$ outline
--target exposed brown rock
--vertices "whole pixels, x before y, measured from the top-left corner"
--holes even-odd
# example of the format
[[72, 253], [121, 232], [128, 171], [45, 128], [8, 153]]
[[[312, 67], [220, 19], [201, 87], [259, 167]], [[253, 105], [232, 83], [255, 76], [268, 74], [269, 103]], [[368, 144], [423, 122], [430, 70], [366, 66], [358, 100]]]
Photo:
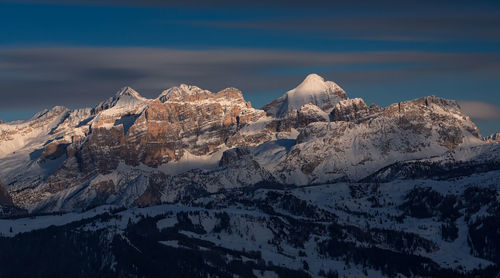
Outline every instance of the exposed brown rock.
[[[238, 130], [244, 126], [264, 116], [263, 111], [253, 109], [244, 99], [240, 91], [231, 87], [215, 94], [192, 86], [182, 85], [165, 91], [158, 99], [152, 101], [137, 115], [126, 133], [122, 125], [109, 126], [112, 119], [99, 116], [92, 126], [91, 132], [88, 138], [79, 149], [69, 148], [68, 155], [77, 155], [81, 163], [80, 167], [84, 172], [88, 172], [95, 168], [104, 174], [117, 167], [119, 161], [124, 160], [127, 164], [136, 165], [141, 162], [151, 167], [181, 159], [186, 151], [194, 155], [204, 155], [216, 152], [225, 144], [235, 146], [252, 142], [258, 143], [270, 139], [265, 132], [261, 134], [238, 134]], [[127, 118], [131, 115], [122, 115]]]
[[383, 109], [373, 104], [369, 108], [361, 98], [351, 99], [343, 100], [336, 104], [332, 110], [330, 114], [330, 121], [345, 121], [356, 122], [365, 119], [370, 116], [374, 115], [382, 111]]
[[297, 115], [297, 121], [296, 128], [301, 128], [306, 126], [311, 123], [316, 122], [327, 122], [329, 121], [328, 116], [325, 112], [315, 105], [311, 104], [307, 104], [303, 106], [302, 106], [298, 112]]
[[46, 145], [40, 158], [43, 159], [56, 159], [60, 157], [66, 153], [67, 145], [68, 147], [69, 143], [55, 141], [57, 142], [52, 142]]

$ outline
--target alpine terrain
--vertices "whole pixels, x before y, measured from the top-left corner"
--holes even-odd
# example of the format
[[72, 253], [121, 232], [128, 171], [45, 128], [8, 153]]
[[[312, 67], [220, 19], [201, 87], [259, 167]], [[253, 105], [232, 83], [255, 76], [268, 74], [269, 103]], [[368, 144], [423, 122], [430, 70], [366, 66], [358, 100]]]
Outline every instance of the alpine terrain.
[[384, 107], [369, 105], [359, 98], [350, 98], [340, 86], [315, 74], [309, 74], [302, 83], [260, 109], [253, 108], [237, 88], [228, 88], [216, 93], [186, 84], [165, 90], [155, 99], [147, 99], [128, 86], [94, 107], [72, 110], [59, 106], [38, 113], [28, 120], [0, 123], [0, 277], [496, 277], [500, 271], [500, 142], [498, 134], [482, 138], [476, 126], [455, 101], [431, 96], [400, 102]]

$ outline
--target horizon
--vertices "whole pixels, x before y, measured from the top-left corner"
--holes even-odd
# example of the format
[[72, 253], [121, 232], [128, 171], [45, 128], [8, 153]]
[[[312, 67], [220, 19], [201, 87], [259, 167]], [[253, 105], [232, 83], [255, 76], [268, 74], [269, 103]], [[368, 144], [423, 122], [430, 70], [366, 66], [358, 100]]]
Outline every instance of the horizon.
[[147, 98], [156, 97], [162, 90], [184, 83], [216, 92], [228, 87], [237, 87], [254, 107], [260, 108], [299, 84], [308, 73], [314, 72], [342, 87], [350, 98], [358, 97], [383, 107], [399, 102], [431, 95], [456, 100], [463, 105], [484, 136], [500, 131], [500, 78], [500, 37], [497, 30], [500, 26], [500, 3], [491, 0], [472, 4], [466, 1], [412, 2], [383, 1], [376, 4], [367, 2], [354, 9], [345, 1], [313, 1], [309, 3], [277, 1], [267, 4], [223, 1], [207, 4], [202, 1], [124, 1], [118, 4], [114, 1], [68, 1], [46, 0], [9, 1], [1, 0], [0, 6], [2, 26], [0, 45], [0, 121], [24, 120], [37, 112], [58, 105], [73, 109], [93, 106], [113, 95], [119, 88], [129, 85]]

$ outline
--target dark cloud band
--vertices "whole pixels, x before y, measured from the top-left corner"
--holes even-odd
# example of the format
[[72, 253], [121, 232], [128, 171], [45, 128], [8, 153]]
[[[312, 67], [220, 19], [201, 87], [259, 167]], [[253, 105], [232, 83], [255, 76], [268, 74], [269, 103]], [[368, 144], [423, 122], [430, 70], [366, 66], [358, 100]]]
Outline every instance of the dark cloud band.
[[462, 110], [465, 114], [470, 116], [473, 120], [492, 121], [500, 121], [500, 108], [492, 104], [484, 102], [478, 101], [460, 101], [459, 104], [461, 106]]
[[231, 86], [238, 87], [246, 94], [272, 90], [282, 92], [294, 85], [308, 72], [318, 72], [339, 83], [348, 82], [353, 83], [390, 82], [395, 79], [402, 80], [409, 77], [457, 72], [469, 72], [473, 71], [496, 74], [500, 73], [500, 54], [491, 54], [412, 52], [397, 51], [393, 52], [321, 52], [237, 49], [223, 50], [185, 50], [146, 48], [24, 48], [26, 49], [0, 49], [0, 96], [3, 100], [0, 104], [0, 109], [48, 106], [58, 104], [72, 106], [89, 106], [105, 98], [124, 85], [130, 85], [149, 97], [157, 96], [163, 89], [182, 83], [194, 84], [212, 90], [218, 90]]

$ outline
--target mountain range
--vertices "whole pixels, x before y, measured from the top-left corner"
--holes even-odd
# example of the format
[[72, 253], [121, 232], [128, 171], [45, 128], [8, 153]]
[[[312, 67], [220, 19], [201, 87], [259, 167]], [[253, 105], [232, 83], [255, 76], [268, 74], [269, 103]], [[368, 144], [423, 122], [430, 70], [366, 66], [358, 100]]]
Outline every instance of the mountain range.
[[[125, 87], [108, 99], [90, 108], [72, 110], [59, 106], [38, 113], [28, 120], [0, 123], [0, 216], [0, 251], [0, 260], [10, 266], [0, 271], [0, 276], [55, 276], [158, 277], [167, 270], [176, 276], [185, 276], [304, 277], [495, 277], [500, 269], [500, 135], [482, 137], [476, 126], [455, 101], [431, 96], [400, 102], [384, 107], [368, 105], [360, 98], [349, 98], [340, 85], [311, 73], [296, 87], [260, 109], [253, 108], [238, 89], [228, 88], [216, 93], [186, 84], [165, 90], [155, 99], [145, 98], [130, 87]], [[25, 256], [24, 252], [45, 250], [49, 243], [55, 245], [52, 256], [62, 256], [57, 248], [69, 247], [68, 264], [36, 273], [19, 271], [13, 255]], [[28, 255], [26, 261], [36, 265], [44, 262]]]

